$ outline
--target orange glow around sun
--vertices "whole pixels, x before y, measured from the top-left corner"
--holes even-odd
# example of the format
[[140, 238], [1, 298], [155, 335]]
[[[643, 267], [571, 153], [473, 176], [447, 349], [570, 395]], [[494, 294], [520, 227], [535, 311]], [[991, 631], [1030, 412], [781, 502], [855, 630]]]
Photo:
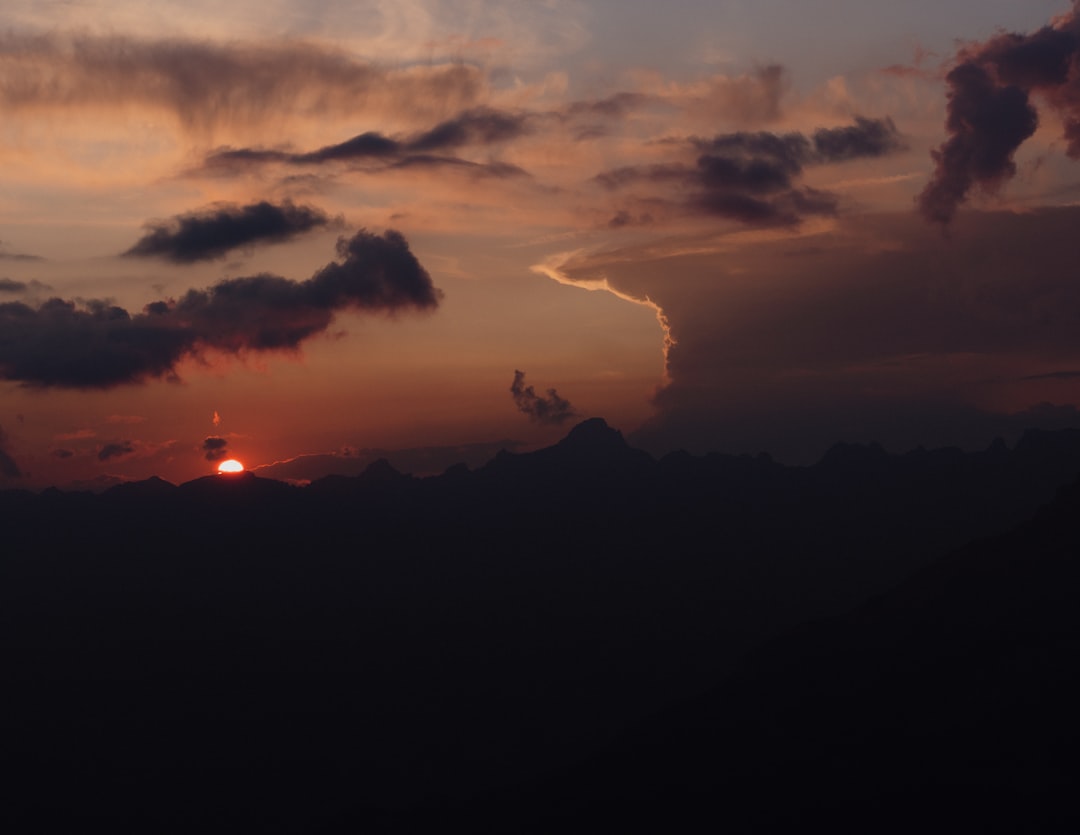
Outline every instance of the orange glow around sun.
[[220, 463], [218, 467], [218, 473], [239, 473], [244, 471], [244, 467], [242, 463], [235, 459], [229, 459]]

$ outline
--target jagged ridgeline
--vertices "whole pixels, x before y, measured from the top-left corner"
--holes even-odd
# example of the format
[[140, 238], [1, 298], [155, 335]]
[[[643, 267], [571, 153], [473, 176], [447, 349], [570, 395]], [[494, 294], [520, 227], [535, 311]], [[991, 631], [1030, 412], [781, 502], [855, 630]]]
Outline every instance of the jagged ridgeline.
[[[653, 816], [689, 797], [735, 810], [784, 786], [798, 807], [828, 817], [823, 793], [791, 789], [808, 768], [822, 791], [829, 774], [852, 780], [851, 762], [869, 762], [858, 784], [866, 792], [890, 750], [911, 761], [915, 743], [899, 749], [907, 717], [926, 730], [955, 715], [977, 679], [1014, 707], [1023, 682], [1050, 682], [1076, 632], [1062, 601], [1072, 601], [1071, 545], [1052, 559], [1029, 563], [1070, 529], [1075, 494], [1061, 491], [1080, 474], [1080, 431], [1030, 432], [1011, 449], [1000, 443], [975, 454], [949, 449], [890, 455], [877, 446], [838, 445], [813, 467], [785, 467], [767, 457], [673, 454], [656, 461], [597, 418], [579, 424], [557, 445], [531, 453], [502, 453], [475, 471], [461, 464], [436, 477], [415, 478], [379, 461], [358, 477], [328, 477], [301, 488], [251, 475], [208, 477], [176, 486], [155, 478], [100, 493], [0, 491], [5, 553], [0, 562], [0, 650], [5, 660], [4, 758], [19, 774], [3, 813], [21, 832], [93, 821], [157, 831], [317, 831], [336, 822], [344, 831], [441, 819], [481, 820], [485, 811], [545, 821], [537, 832], [570, 827], [556, 809], [575, 809], [579, 820], [634, 820], [632, 796]], [[912, 783], [923, 797], [934, 779], [1007, 787], [1001, 798], [1035, 790], [997, 763], [989, 784], [957, 751], [1005, 714], [982, 711], [985, 721], [951, 737], [951, 763]], [[1048, 780], [1062, 780], [1061, 762], [1036, 747], [1018, 753], [1019, 724], [1003, 734], [1008, 756], [1031, 756]], [[1037, 731], [1045, 732], [1064, 702], [1044, 699]], [[905, 713], [911, 688], [926, 697]], [[621, 751], [635, 776], [613, 767]], [[524, 813], [558, 797], [542, 817]], [[711, 768], [717, 747], [735, 752]]]

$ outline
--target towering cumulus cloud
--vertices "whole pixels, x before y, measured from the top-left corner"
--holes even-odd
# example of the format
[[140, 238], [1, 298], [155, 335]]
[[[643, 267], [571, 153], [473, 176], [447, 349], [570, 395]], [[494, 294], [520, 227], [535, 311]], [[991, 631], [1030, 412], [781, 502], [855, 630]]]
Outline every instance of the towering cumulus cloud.
[[181, 215], [167, 222], [147, 223], [147, 233], [124, 254], [130, 256], [156, 256], [180, 263], [186, 263], [223, 257], [231, 250], [264, 242], [275, 243], [282, 242], [314, 229], [327, 226], [331, 221], [322, 210], [308, 206], [297, 206], [286, 200], [280, 206], [264, 201], [245, 206], [221, 205]]
[[519, 410], [535, 422], [550, 425], [559, 425], [578, 415], [566, 399], [560, 397], [554, 388], [548, 389], [546, 396], [538, 396], [533, 387], [524, 385], [525, 373], [515, 369], [513, 382], [510, 391]]
[[336, 311], [353, 310], [375, 313], [435, 309], [442, 297], [400, 233], [390, 230], [381, 236], [362, 230], [349, 239], [340, 238], [337, 247], [339, 260], [326, 265], [307, 280], [299, 282], [268, 274], [224, 280], [205, 290], [190, 290], [177, 300], [152, 302], [136, 315], [102, 300], [78, 302], [52, 298], [36, 308], [22, 302], [0, 303], [0, 378], [35, 386], [102, 388], [175, 375], [180, 360], [209, 350], [237, 354], [249, 351], [291, 350], [328, 327]]
[[933, 153], [936, 171], [919, 198], [920, 211], [929, 220], [947, 225], [975, 187], [993, 192], [1016, 173], [1014, 153], [1034, 133], [1038, 125], [1038, 113], [1031, 100], [1035, 94], [1061, 117], [1069, 156], [1080, 160], [1080, 0], [1074, 0], [1072, 11], [1032, 34], [1004, 33], [960, 51], [958, 64], [946, 77], [949, 88], [946, 127], [950, 137]]

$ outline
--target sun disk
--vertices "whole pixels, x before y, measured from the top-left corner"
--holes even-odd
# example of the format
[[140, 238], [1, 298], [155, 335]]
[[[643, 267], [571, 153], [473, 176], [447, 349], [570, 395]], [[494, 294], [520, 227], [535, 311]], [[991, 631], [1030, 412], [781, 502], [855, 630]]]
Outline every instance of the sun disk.
[[220, 463], [218, 467], [218, 473], [239, 473], [244, 471], [244, 467], [242, 463], [235, 459], [229, 459]]

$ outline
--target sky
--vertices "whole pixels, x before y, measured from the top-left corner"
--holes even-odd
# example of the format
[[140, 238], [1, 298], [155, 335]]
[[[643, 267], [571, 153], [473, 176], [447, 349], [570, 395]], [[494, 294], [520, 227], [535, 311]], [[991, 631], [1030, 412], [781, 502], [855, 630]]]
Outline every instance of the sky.
[[1066, 0], [692, 0], [546, 0], [163, 2], [6, 0], [0, 21], [0, 487], [98, 488], [155, 475], [176, 483], [211, 473], [232, 456], [261, 475], [304, 481], [332, 472], [356, 473], [380, 455], [418, 475], [556, 442], [579, 420], [599, 415], [648, 452], [770, 453], [784, 463], [811, 464], [834, 442], [879, 442], [892, 452], [949, 445], [975, 449], [1034, 427], [1080, 426], [1080, 305], [1074, 240], [1080, 209], [1080, 5]]

